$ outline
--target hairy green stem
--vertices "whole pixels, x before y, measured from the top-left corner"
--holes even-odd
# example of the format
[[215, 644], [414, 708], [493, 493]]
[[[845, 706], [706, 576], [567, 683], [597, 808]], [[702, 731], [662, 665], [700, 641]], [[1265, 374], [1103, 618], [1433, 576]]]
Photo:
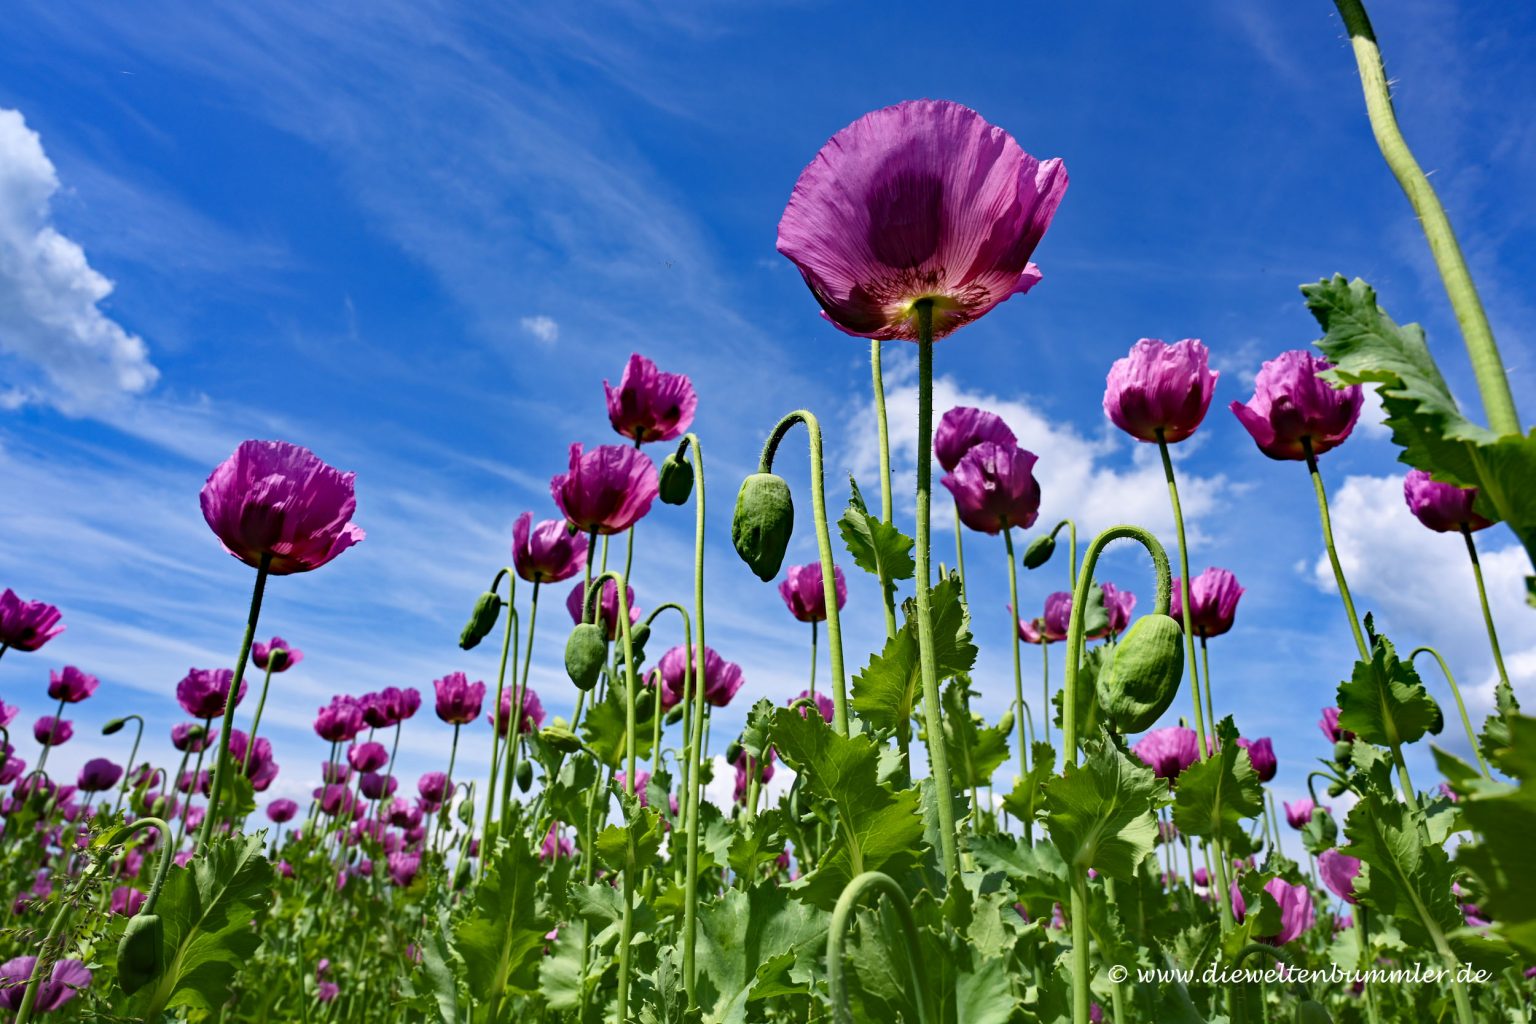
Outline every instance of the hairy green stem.
[[[892, 523], [893, 513], [890, 451], [885, 391], [882, 370], [880, 340], [871, 338], [870, 357], [878, 436], [882, 520], [887, 524]], [[895, 585], [887, 576], [886, 570], [881, 562], [878, 572], [888, 639], [895, 636], [897, 629], [895, 613]]]
[[1422, 653], [1428, 653], [1434, 657], [1448, 683], [1456, 702], [1461, 720], [1472, 751], [1486, 779], [1492, 779], [1491, 772], [1483, 756], [1458, 685], [1445, 660], [1435, 648], [1425, 645], [1412, 650], [1409, 658], [1410, 663]]
[[928, 998], [923, 979], [924, 965], [917, 927], [909, 901], [898, 883], [888, 875], [877, 871], [868, 871], [855, 876], [845, 887], [834, 908], [829, 926], [827, 942], [827, 973], [829, 995], [836, 1024], [851, 1024], [854, 1020], [848, 1001], [844, 947], [847, 929], [861, 899], [867, 891], [875, 890], [888, 897], [896, 911], [906, 944], [914, 990], [913, 1001], [917, 1008], [918, 1024], [928, 1024]]
[[[130, 720], [136, 722], [136, 731], [130, 754], [112, 813], [113, 821], [117, 819], [123, 800], [126, 795], [133, 772], [136, 756], [141, 743], [144, 726], [144, 719], [139, 714], [130, 714], [118, 720], [125, 723]], [[165, 838], [170, 837], [167, 831]]]
[[1505, 688], [1510, 688], [1510, 680], [1504, 663], [1495, 625], [1491, 612], [1476, 544], [1471, 532], [1464, 523], [1461, 530], [1472, 567], [1477, 588], [1484, 622], [1496, 668], [1501, 682]]
[[224, 778], [228, 770], [230, 733], [234, 712], [258, 621], [263, 594], [272, 556], [264, 553], [259, 560], [246, 628], [226, 699], [208, 804], [202, 828], [196, 845], [199, 849], [209, 841], [217, 819]]
[[[512, 795], [511, 783], [517, 769], [521, 751], [523, 728], [523, 711], [527, 694], [528, 677], [533, 649], [539, 596], [542, 581], [536, 579], [533, 584], [529, 610], [529, 626], [522, 655], [523, 665], [515, 686], [514, 699], [514, 713], [516, 717], [510, 728], [509, 740], [511, 744], [507, 776], [503, 779], [501, 817], [503, 821], [507, 820], [510, 813]], [[493, 795], [488, 792], [488, 800]]]
[[[1016, 560], [1009, 526], [1002, 530], [1008, 565], [1008, 572], [1010, 600], [1010, 613], [1009, 620], [1016, 701], [1022, 711], [1024, 704], [1018, 619], [1019, 609]], [[1022, 713], [1018, 717], [1019, 769], [1021, 778], [1028, 775], [1027, 756], [1027, 746], [1024, 717]]]
[[[696, 683], [692, 697], [694, 706], [688, 745], [689, 774], [686, 797], [686, 860], [684, 906], [684, 953], [683, 978], [689, 1011], [698, 1009], [696, 966], [699, 842], [700, 761], [704, 724], [705, 635], [704, 616], [704, 570], [706, 499], [704, 460], [700, 443], [696, 435], [689, 432], [681, 441], [678, 450], [679, 459], [690, 448], [695, 478], [694, 622], [698, 636], [693, 647]], [[829, 581], [832, 577], [824, 565], [824, 575]], [[836, 606], [835, 593], [831, 602], [832, 610]]]
[[1371, 655], [1343, 571], [1337, 552], [1332, 530], [1326, 491], [1312, 446], [1310, 437], [1302, 437], [1302, 443], [1306, 461], [1317, 499], [1324, 542], [1332, 570], [1352, 631], [1361, 660], [1370, 661]]
[[1201, 687], [1195, 659], [1194, 638], [1191, 615], [1190, 576], [1187, 539], [1175, 474], [1167, 443], [1163, 438], [1162, 428], [1157, 428], [1159, 450], [1170, 497], [1179, 549], [1181, 576], [1180, 586], [1182, 629], [1184, 636], [1195, 717], [1198, 750], [1202, 761], [1210, 756], [1201, 696]]

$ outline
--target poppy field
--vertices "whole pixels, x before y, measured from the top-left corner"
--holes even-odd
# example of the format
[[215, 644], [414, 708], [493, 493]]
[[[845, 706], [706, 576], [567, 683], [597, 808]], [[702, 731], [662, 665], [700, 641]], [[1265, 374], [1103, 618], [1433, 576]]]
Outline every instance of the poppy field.
[[[847, 507], [828, 504], [836, 458], [814, 409], [789, 409], [764, 431], [755, 472], [729, 479], [694, 424], [711, 395], [682, 367], [636, 352], [578, 407], [611, 441], [552, 451], [547, 503], [513, 512], [507, 565], [484, 566], [485, 590], [462, 594], [464, 626], [441, 677], [367, 691], [343, 688], [317, 710], [304, 745], [272, 735], [287, 672], [306, 661], [302, 625], [272, 621], [269, 589], [299, 589], [375, 539], [359, 478], [295, 437], [245, 440], [188, 495], [249, 588], [209, 614], [234, 623], [226, 665], [191, 668], [158, 703], [179, 708], [167, 760], [134, 712], [87, 736], [77, 716], [103, 685], [88, 665], [33, 668], [72, 622], [70, 607], [0, 581], [0, 878], [8, 904], [0, 941], [0, 1017], [12, 1021], [658, 1024], [853, 1021], [941, 1024], [1530, 1022], [1536, 987], [1536, 729], [1507, 670], [1478, 545], [1507, 531], [1536, 563], [1536, 449], [1451, 222], [1399, 130], [1376, 40], [1360, 0], [1337, 0], [1377, 144], [1412, 209], [1465, 345], [1393, 319], [1370, 283], [1335, 273], [1299, 283], [1317, 334], [1311, 346], [1268, 352], [1244, 398], [1216, 402], [1219, 372], [1202, 340], [1140, 338], [1102, 371], [1105, 434], [1156, 463], [1172, 531], [1126, 522], [1095, 533], [1041, 517], [1040, 453], [994, 409], [935, 406], [935, 375], [979, 319], [1023, 317], [1050, 264], [1051, 221], [1071, 201], [1070, 158], [1036, 158], [1027, 138], [956, 102], [914, 98], [861, 115], [807, 156], [778, 222], [777, 250], [801, 277], [827, 345], [868, 352], [878, 477], [851, 480]], [[1180, 452], [1229, 415], [1274, 486], [1316, 502], [1312, 549], [1273, 558], [1326, 558], [1343, 645], [1329, 649], [1334, 703], [1287, 710], [1316, 720], [1302, 800], [1278, 800], [1273, 740], [1246, 731], [1231, 694], [1242, 669], [1214, 653], [1244, 624], [1245, 583], [1220, 560], [1191, 562], [1198, 520], [1181, 501]], [[1413, 635], [1386, 636], [1351, 582], [1330, 515], [1330, 458], [1378, 404], [1399, 461], [1405, 515], [1464, 548], [1496, 677], [1492, 713], [1470, 714], [1451, 661]], [[710, 622], [750, 587], [777, 590], [782, 660], [809, 667], [805, 689], [786, 703], [761, 696], [742, 667], [710, 645]], [[916, 357], [915, 493], [894, 493], [884, 359]], [[636, 573], [635, 557], [662, 519], [693, 539], [676, 593]], [[857, 576], [881, 599], [882, 643], [846, 645], [842, 614]], [[1458, 405], [1441, 367], [1469, 362], [1485, 424]], [[400, 770], [402, 736], [430, 736], [441, 762], [421, 775]], [[1007, 619], [969, 596], [1006, 554]], [[307, 800], [273, 793], [275, 780], [321, 766]], [[1108, 549], [1136, 551], [1140, 577], [1104, 578]], [[1020, 580], [1058, 580], [1040, 608], [1020, 605]], [[705, 574], [707, 541], [727, 538], [738, 558]], [[56, 767], [66, 744], [101, 750], [73, 774]], [[1005, 643], [1005, 677], [978, 670], [979, 649]], [[810, 524], [816, 559], [789, 565], [792, 537]], [[452, 668], [473, 649], [491, 653], [493, 676]], [[1536, 615], [1536, 568], [1526, 567], [1527, 600]]]

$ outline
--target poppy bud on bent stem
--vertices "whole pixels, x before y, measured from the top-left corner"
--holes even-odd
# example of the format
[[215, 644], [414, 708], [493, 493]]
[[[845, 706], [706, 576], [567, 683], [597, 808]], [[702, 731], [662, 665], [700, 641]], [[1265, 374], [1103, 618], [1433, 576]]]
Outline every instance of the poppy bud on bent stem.
[[464, 650], [473, 649], [489, 634], [497, 622], [502, 604], [502, 600], [498, 593], [487, 591], [477, 599], [469, 620], [462, 631], [458, 645]]
[[694, 479], [693, 467], [690, 463], [678, 457], [675, 452], [664, 457], [659, 470], [658, 496], [663, 503], [676, 506], [684, 505], [691, 495]]
[[568, 676], [579, 689], [589, 691], [595, 687], [606, 661], [606, 643], [601, 629], [596, 624], [582, 623], [573, 628], [566, 647], [565, 664]]
[[745, 478], [738, 495], [732, 525], [732, 539], [738, 554], [762, 581], [770, 581], [778, 575], [793, 528], [793, 504], [790, 488], [783, 478], [771, 473], [757, 473]]
[[1123, 734], [1142, 732], [1151, 726], [1169, 707], [1177, 693], [1185, 666], [1180, 626], [1169, 615], [1155, 613], [1139, 618], [1110, 651], [1097, 680], [1099, 699], [1114, 727]]
[[163, 970], [163, 925], [159, 915], [139, 913], [128, 920], [118, 947], [117, 967], [118, 979], [123, 991], [130, 994], [159, 977]]

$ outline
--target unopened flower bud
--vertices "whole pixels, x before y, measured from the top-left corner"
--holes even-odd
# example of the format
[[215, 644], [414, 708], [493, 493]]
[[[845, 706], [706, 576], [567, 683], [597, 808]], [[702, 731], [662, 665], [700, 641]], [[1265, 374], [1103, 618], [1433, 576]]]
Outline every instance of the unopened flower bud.
[[778, 575], [793, 528], [793, 504], [789, 486], [781, 477], [768, 473], [759, 473], [746, 477], [739, 492], [733, 518], [732, 531], [733, 542], [739, 555], [762, 581], [770, 581]]
[[1123, 734], [1146, 731], [1167, 709], [1176, 695], [1183, 672], [1184, 654], [1180, 627], [1170, 616], [1156, 613], [1140, 617], [1110, 650], [1097, 680], [1099, 700], [1113, 726]]
[[581, 623], [574, 627], [568, 640], [565, 653], [565, 665], [569, 677], [580, 690], [589, 691], [595, 687], [606, 661], [606, 642], [601, 628], [591, 623]]
[[530, 790], [533, 780], [533, 768], [531, 762], [527, 760], [518, 761], [515, 777], [516, 784], [521, 792], [526, 793]]
[[118, 947], [117, 966], [118, 981], [124, 991], [130, 994], [159, 977], [163, 970], [163, 926], [160, 916], [141, 912], [128, 920]]
[[498, 593], [487, 591], [478, 597], [467, 624], [461, 632], [459, 643], [462, 650], [469, 650], [477, 646], [490, 632], [496, 623], [503, 603]]
[[1055, 537], [1051, 534], [1045, 534], [1032, 541], [1027, 547], [1023, 556], [1023, 564], [1026, 568], [1031, 570], [1039, 568], [1047, 563], [1053, 556], [1056, 545]]
[[542, 729], [539, 734], [542, 741], [561, 753], [573, 753], [581, 749], [581, 741], [563, 719], [556, 718], [550, 725]]
[[690, 463], [678, 457], [675, 452], [664, 457], [659, 470], [658, 495], [661, 501], [667, 504], [678, 506], [685, 504], [690, 497], [694, 479], [694, 471]]

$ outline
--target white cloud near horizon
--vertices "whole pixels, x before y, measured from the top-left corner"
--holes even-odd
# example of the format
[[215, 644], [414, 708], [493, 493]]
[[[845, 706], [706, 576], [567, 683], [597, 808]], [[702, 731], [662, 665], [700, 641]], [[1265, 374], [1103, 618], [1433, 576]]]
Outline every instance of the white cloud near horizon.
[[519, 324], [523, 331], [531, 336], [539, 342], [546, 345], [552, 344], [559, 339], [560, 331], [558, 322], [549, 316], [543, 314], [520, 318]]
[[11, 409], [30, 402], [46, 402], [69, 414], [79, 414], [125, 395], [142, 393], [153, 385], [159, 376], [143, 339], [127, 331], [100, 309], [113, 290], [113, 282], [91, 267], [81, 246], [52, 225], [51, 201], [62, 185], [39, 137], [18, 110], [0, 109], [0, 354], [40, 371], [41, 379], [9, 384], [0, 405]]

